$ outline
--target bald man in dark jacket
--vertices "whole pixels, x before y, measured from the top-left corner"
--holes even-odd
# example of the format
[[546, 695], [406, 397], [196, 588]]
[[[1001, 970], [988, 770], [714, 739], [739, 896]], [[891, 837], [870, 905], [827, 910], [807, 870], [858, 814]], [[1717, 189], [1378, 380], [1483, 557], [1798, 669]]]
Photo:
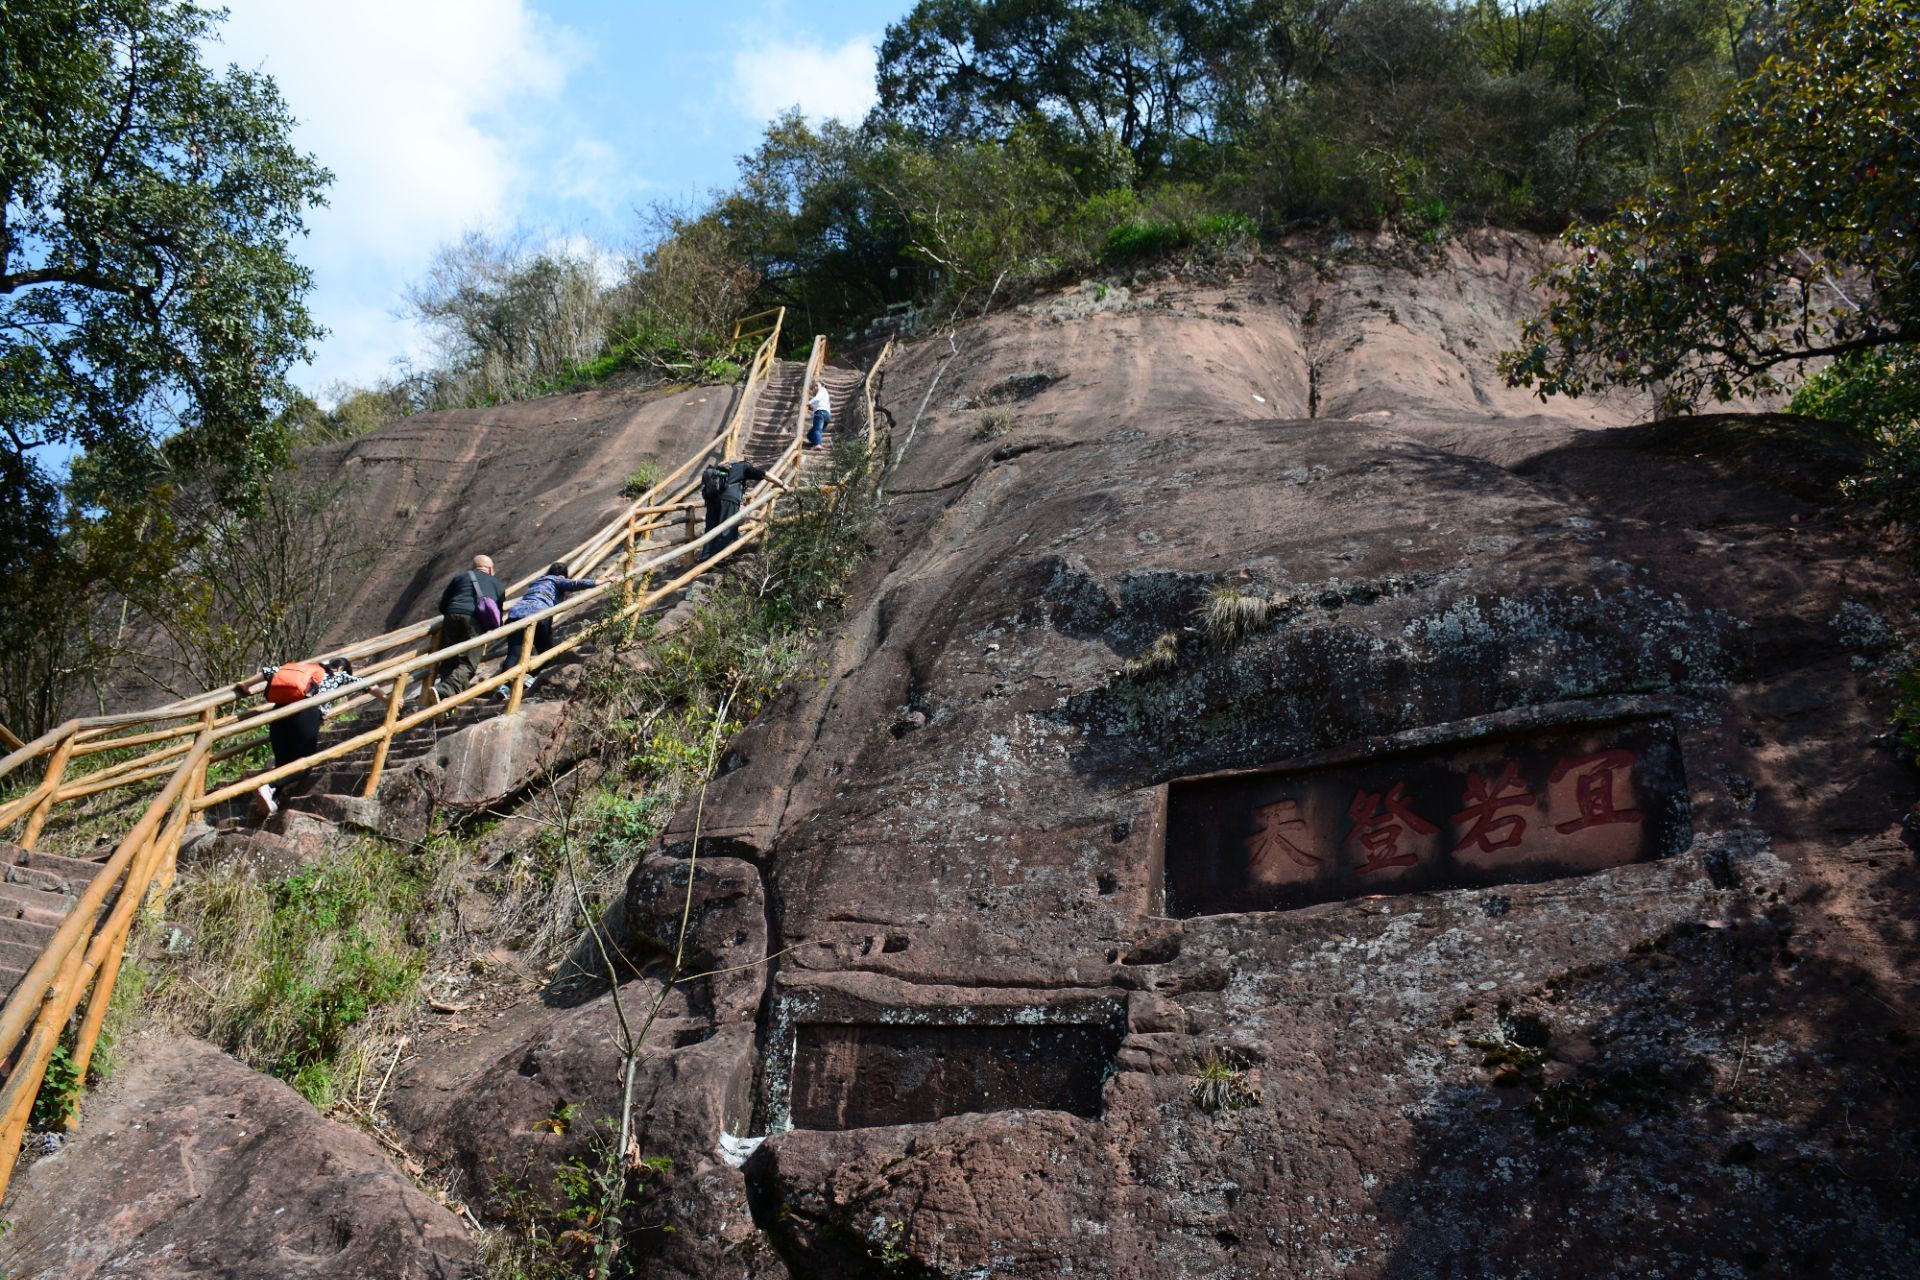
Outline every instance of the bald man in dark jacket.
[[[474, 556], [472, 568], [455, 575], [444, 588], [440, 600], [442, 619], [438, 647], [444, 648], [472, 638], [482, 631], [478, 615], [481, 598], [490, 599], [504, 615], [504, 587], [494, 575], [494, 565], [490, 557], [483, 554]], [[467, 687], [474, 677], [476, 649], [470, 649], [443, 660], [437, 667], [431, 693], [435, 700], [451, 696]]]

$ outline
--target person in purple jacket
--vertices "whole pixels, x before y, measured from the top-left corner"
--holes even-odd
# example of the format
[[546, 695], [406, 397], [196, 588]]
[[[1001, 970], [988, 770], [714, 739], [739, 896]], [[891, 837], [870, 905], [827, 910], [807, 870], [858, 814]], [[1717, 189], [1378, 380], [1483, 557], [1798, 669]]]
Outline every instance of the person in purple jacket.
[[[561, 561], [549, 566], [547, 573], [534, 580], [506, 612], [504, 622], [512, 623], [552, 609], [569, 594], [598, 586], [593, 579], [573, 579], [567, 576], [567, 565]], [[543, 652], [552, 647], [554, 640], [552, 618], [541, 618], [535, 625], [535, 653]], [[504, 672], [518, 661], [518, 644], [510, 642]], [[534, 687], [535, 679], [530, 673], [523, 681], [526, 688]]]

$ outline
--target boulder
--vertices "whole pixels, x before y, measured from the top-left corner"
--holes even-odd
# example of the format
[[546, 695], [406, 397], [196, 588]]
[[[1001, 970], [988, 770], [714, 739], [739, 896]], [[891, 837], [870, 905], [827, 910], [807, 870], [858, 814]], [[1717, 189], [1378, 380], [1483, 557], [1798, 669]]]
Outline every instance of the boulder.
[[517, 715], [497, 716], [466, 727], [440, 740], [418, 768], [439, 807], [468, 811], [494, 806], [525, 789], [555, 764], [566, 726], [566, 704], [555, 701], [525, 701]]
[[0, 1241], [0, 1270], [15, 1280], [149, 1280], [275, 1277], [284, 1280], [453, 1280], [480, 1275], [475, 1252], [459, 1220], [400, 1174], [370, 1137], [322, 1116], [287, 1085], [246, 1068], [211, 1046], [189, 1038], [155, 1036], [131, 1043], [129, 1065], [86, 1103], [85, 1123], [61, 1148], [16, 1175], [7, 1211], [13, 1226]]

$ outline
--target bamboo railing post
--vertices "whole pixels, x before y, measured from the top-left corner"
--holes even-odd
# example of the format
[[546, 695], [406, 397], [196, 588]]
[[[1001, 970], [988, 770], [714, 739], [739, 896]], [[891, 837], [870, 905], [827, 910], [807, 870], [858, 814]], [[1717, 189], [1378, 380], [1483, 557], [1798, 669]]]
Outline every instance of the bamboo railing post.
[[684, 513], [685, 537], [684, 541], [690, 542], [697, 538], [695, 510], [689, 506]]
[[[6, 1084], [11, 1103], [0, 1127], [0, 1152], [6, 1157], [0, 1163], [0, 1196], [4, 1196], [49, 1059], [57, 1045], [65, 1019], [58, 994], [78, 978], [86, 950], [85, 939], [77, 939], [60, 965], [51, 993], [43, 1005], [17, 1057]], [[14, 1089], [16, 1076], [22, 1087]]]
[[43, 829], [55, 800], [59, 784], [76, 743], [75, 733], [69, 732], [58, 743], [48, 764], [43, 784], [47, 792], [29, 814], [20, 843], [21, 848], [31, 851]]
[[394, 727], [404, 702], [404, 693], [409, 681], [408, 673], [401, 673], [395, 679], [388, 697], [382, 735], [376, 746], [368, 777], [361, 794], [369, 798], [375, 797], [394, 734]]
[[506, 714], [510, 716], [518, 712], [522, 700], [527, 672], [531, 661], [536, 631], [535, 625], [530, 619], [522, 630], [519, 660], [513, 670], [513, 675], [509, 685], [509, 696]]
[[625, 552], [622, 587], [623, 607], [630, 605], [633, 597], [633, 585], [632, 576], [634, 569], [636, 553], [636, 517], [629, 513], [625, 533]]
[[[126, 930], [116, 930], [94, 979], [82, 1021], [75, 1038], [72, 1060], [76, 1079], [84, 1082], [111, 999], [130, 932], [131, 920]], [[156, 881], [156, 873], [164, 873], [169, 887], [180, 840], [191, 816], [194, 788], [191, 782], [178, 802], [174, 813], [132, 862], [123, 893], [144, 896], [148, 887]], [[65, 1124], [68, 1131], [78, 1127], [77, 1106]], [[210, 744], [211, 716], [203, 742]]]

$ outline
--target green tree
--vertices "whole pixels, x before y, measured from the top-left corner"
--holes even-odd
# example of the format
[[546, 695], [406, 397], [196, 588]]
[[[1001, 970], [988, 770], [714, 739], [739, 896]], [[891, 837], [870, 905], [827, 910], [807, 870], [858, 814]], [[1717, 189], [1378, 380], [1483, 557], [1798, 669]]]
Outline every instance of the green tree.
[[292, 122], [271, 80], [234, 67], [215, 75], [199, 59], [217, 19], [180, 0], [38, 0], [0, 7], [0, 413], [8, 447], [25, 460], [46, 446], [75, 446], [111, 457], [111, 490], [140, 499], [156, 477], [155, 440], [174, 435], [173, 461], [215, 460], [255, 479], [281, 459], [270, 426], [291, 363], [307, 357], [319, 331], [300, 303], [311, 277], [287, 252], [306, 208], [319, 202], [329, 175], [288, 141]]
[[1209, 74], [1202, 33], [1211, 30], [1198, 0], [920, 0], [906, 18], [888, 28], [879, 54], [879, 113], [936, 140], [1003, 138], [1015, 125], [1044, 126], [1081, 159], [1084, 192], [1100, 191], [1122, 177], [1102, 160], [1112, 139], [1144, 177], [1170, 167], [1186, 135], [1203, 127]]
[[1920, 343], [1920, 40], [1920, 8], [1895, 0], [1806, 0], [1786, 21], [1779, 49], [1736, 89], [1677, 180], [1653, 183], [1606, 221], [1568, 232], [1569, 260], [1545, 273], [1548, 308], [1524, 328], [1521, 348], [1502, 357], [1509, 380], [1546, 396], [1620, 385], [1652, 390], [1666, 412], [1681, 411], [1708, 397], [1718, 401], [1770, 392], [1795, 379], [1804, 360]]
[[[288, 253], [306, 208], [318, 203], [329, 174], [289, 142], [292, 121], [271, 80], [233, 67], [216, 74], [200, 61], [219, 19], [181, 0], [37, 0], [0, 4], [0, 479], [7, 516], [0, 524], [0, 574], [18, 603], [6, 628], [33, 631], [36, 600], [85, 591], [117, 554], [82, 555], [79, 522], [153, 503], [174, 468], [217, 475], [226, 493], [245, 499], [286, 455], [275, 414], [290, 392], [285, 375], [321, 332], [301, 305], [311, 277]], [[6, 710], [32, 729], [60, 710], [71, 664], [48, 660], [6, 690]], [[57, 472], [69, 458], [88, 462], [85, 492], [63, 494]], [[0, 650], [39, 643], [37, 633], [0, 636]]]

